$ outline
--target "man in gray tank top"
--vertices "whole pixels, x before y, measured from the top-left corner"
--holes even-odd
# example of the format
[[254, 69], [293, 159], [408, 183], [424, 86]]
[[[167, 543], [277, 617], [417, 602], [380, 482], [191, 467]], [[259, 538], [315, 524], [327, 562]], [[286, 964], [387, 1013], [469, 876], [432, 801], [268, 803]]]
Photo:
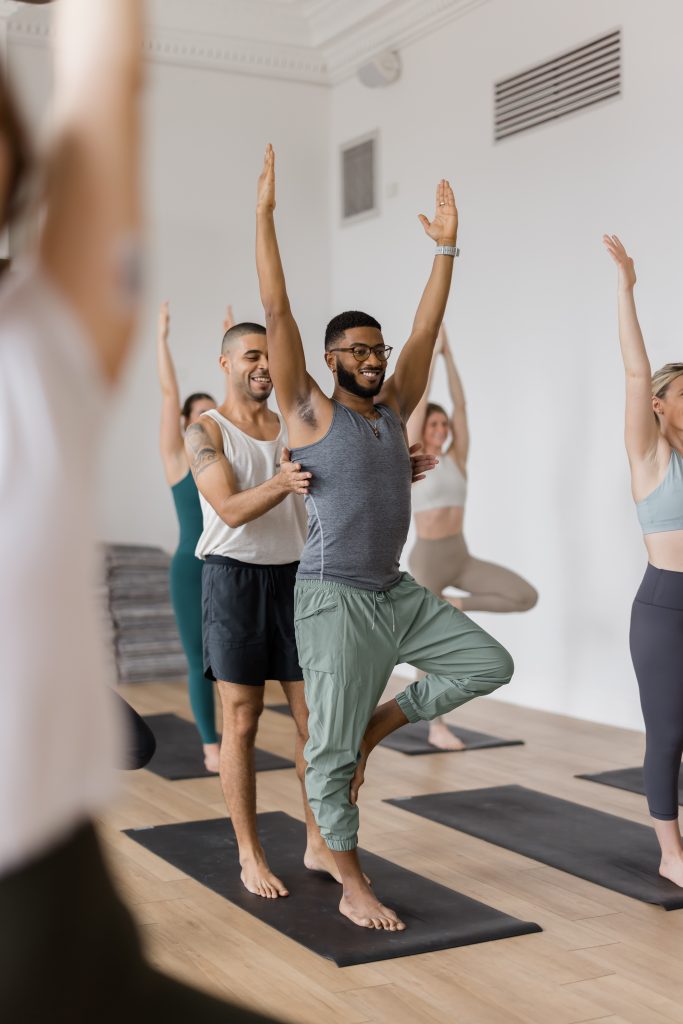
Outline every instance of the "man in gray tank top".
[[[427, 235], [437, 243], [435, 260], [407, 342], [403, 348], [393, 376], [384, 379], [391, 347], [385, 345], [379, 322], [364, 312], [343, 312], [328, 324], [325, 340], [325, 359], [336, 383], [330, 400], [307, 372], [303, 344], [290, 308], [274, 225], [275, 191], [274, 153], [269, 145], [258, 187], [257, 214], [257, 266], [267, 328], [270, 370], [279, 406], [286, 420], [293, 459], [313, 475], [307, 496], [308, 536], [298, 571], [295, 592], [295, 630], [309, 713], [309, 739], [305, 747], [307, 795], [320, 830], [338, 865], [344, 888], [339, 910], [358, 926], [397, 931], [405, 927], [394, 911], [381, 904], [363, 876], [357, 853], [358, 795], [369, 753], [381, 739], [407, 723], [435, 718], [510, 681], [513, 663], [505, 649], [464, 615], [398, 570], [410, 520], [410, 464], [404, 425], [422, 396], [451, 283], [458, 217], [452, 190], [444, 179], [437, 186], [435, 218], [419, 217]], [[403, 661], [429, 673], [391, 700], [377, 706], [394, 667]]]

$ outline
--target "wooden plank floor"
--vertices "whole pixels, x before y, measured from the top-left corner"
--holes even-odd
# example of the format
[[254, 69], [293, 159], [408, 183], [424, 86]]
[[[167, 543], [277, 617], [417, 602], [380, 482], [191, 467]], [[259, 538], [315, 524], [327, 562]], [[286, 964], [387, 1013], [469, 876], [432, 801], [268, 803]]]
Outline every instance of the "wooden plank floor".
[[[383, 799], [514, 782], [647, 824], [644, 798], [573, 778], [574, 773], [637, 765], [642, 760], [642, 735], [480, 698], [454, 716], [465, 727], [527, 741], [525, 746], [411, 758], [383, 748], [374, 752], [361, 799], [361, 844], [371, 851], [522, 919], [538, 921], [542, 934], [341, 969], [292, 942], [161, 861], [121, 834], [120, 829], [225, 815], [218, 778], [169, 783], [145, 771], [124, 774], [122, 797], [101, 824], [101, 832], [118, 883], [137, 919], [153, 962], [169, 973], [206, 990], [297, 1024], [455, 1022], [459, 1024], [570, 1024], [592, 1021], [614, 1024], [683, 1024], [683, 911], [667, 913], [386, 805]], [[295, 772], [287, 769], [258, 775], [259, 811], [283, 810], [294, 817], [303, 817]], [[141, 713], [173, 711], [190, 718], [185, 689], [181, 685], [149, 684], [124, 687], [121, 691]], [[261, 721], [258, 745], [282, 756], [292, 756], [293, 724], [287, 717], [266, 710]], [[281, 701], [279, 686], [268, 684], [267, 702]]]

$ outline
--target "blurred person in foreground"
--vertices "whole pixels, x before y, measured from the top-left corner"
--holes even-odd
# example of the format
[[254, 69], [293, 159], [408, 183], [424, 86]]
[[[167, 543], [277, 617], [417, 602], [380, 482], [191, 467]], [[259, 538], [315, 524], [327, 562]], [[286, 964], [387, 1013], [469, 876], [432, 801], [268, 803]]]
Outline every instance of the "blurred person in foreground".
[[[55, 6], [55, 86], [51, 140], [44, 168], [44, 223], [38, 245], [23, 268], [7, 277], [0, 287], [0, 676], [0, 1017], [7, 1021], [192, 1021], [262, 1020], [165, 978], [144, 961], [134, 923], [112, 885], [92, 821], [110, 801], [121, 756], [93, 595], [96, 563], [93, 472], [110, 395], [121, 374], [134, 329], [140, 291], [138, 169], [143, 6], [140, 0], [61, 0]], [[3, 74], [0, 78], [0, 220], [5, 227], [17, 213], [31, 163], [22, 125]]]

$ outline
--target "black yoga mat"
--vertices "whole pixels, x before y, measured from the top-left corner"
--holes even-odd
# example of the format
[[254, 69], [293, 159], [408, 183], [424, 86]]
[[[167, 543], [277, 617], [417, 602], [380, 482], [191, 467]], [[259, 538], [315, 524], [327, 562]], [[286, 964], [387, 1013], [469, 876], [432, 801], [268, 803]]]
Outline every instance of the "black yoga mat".
[[304, 824], [279, 811], [258, 815], [259, 834], [272, 870], [287, 884], [290, 894], [287, 898], [267, 899], [248, 893], [240, 881], [236, 844], [232, 827], [225, 818], [129, 830], [125, 834], [177, 868], [283, 934], [342, 967], [488, 941], [542, 931], [537, 924], [520, 921], [377, 856], [361, 851], [362, 862], [380, 899], [396, 911], [408, 926], [404, 932], [375, 931], [354, 925], [337, 911], [342, 889], [327, 875], [308, 871], [303, 865], [306, 834]]
[[[575, 777], [642, 795], [645, 795], [642, 766], [631, 768], [610, 770], [599, 773], [587, 774], [580, 774]], [[678, 798], [679, 805], [683, 805], [683, 780], [679, 781]]]
[[[144, 719], [154, 734], [156, 741], [156, 752], [147, 766], [148, 770], [171, 781], [208, 777], [218, 777], [215, 773], [208, 772], [205, 767], [201, 740], [194, 725], [190, 722], [172, 713], [147, 716]], [[260, 749], [255, 749], [255, 767], [257, 772], [294, 767], [294, 762]]]
[[[406, 725], [381, 741], [380, 745], [412, 756], [417, 755], [462, 752], [469, 750], [518, 745], [523, 745], [523, 740], [508, 740], [460, 727], [448, 726], [451, 732], [465, 743], [465, 747], [459, 751], [444, 751], [428, 743], [429, 726], [427, 722], [419, 722]], [[266, 705], [267, 709], [282, 714], [290, 715], [289, 704], [278, 704], [276, 705]]]
[[421, 816], [495, 844], [638, 900], [659, 905], [668, 910], [683, 909], [683, 889], [658, 875], [660, 854], [654, 831], [649, 827], [571, 802], [515, 785], [460, 792], [450, 792], [404, 799], [392, 799], [387, 802]]
[[455, 736], [462, 740], [465, 746], [461, 751], [445, 751], [428, 743], [429, 722], [421, 722], [411, 723], [402, 727], [382, 740], [380, 744], [389, 748], [411, 756], [417, 755], [451, 753], [460, 753], [470, 750], [521, 745], [525, 742], [521, 740], [508, 740], [460, 727], [448, 725], [449, 731]]

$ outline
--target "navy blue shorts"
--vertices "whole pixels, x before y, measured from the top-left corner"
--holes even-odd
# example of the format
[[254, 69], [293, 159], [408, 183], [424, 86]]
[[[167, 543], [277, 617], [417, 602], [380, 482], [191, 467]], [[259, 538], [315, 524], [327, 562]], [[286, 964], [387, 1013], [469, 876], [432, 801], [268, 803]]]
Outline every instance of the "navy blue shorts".
[[304, 679], [299, 665], [294, 628], [294, 590], [297, 562], [281, 565], [260, 565], [242, 562], [225, 556], [209, 555], [205, 560], [202, 575], [202, 606], [204, 669], [205, 678], [249, 685], [263, 685], [267, 679], [289, 682]]

